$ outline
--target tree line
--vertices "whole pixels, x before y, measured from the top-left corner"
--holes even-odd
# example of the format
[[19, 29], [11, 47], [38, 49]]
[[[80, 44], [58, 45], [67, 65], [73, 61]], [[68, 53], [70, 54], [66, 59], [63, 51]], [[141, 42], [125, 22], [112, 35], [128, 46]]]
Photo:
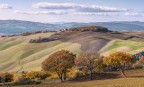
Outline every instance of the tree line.
[[85, 52], [80, 53], [82, 54], [76, 55], [66, 50], [60, 50], [50, 55], [47, 59], [43, 61], [42, 66], [42, 70], [44, 71], [55, 72], [58, 76], [59, 78], [62, 82], [66, 80], [67, 76], [67, 74], [71, 68], [76, 67], [77, 67], [77, 69], [81, 71], [85, 70], [89, 73], [90, 79], [91, 81], [93, 78], [93, 71], [96, 69], [100, 69], [100, 70], [108, 68], [115, 68], [120, 71], [124, 78], [125, 77], [124, 70], [126, 70], [126, 66], [134, 62], [135, 62], [134, 56], [130, 54], [122, 52], [117, 52], [113, 53], [106, 57], [100, 56], [101, 55], [97, 53]]

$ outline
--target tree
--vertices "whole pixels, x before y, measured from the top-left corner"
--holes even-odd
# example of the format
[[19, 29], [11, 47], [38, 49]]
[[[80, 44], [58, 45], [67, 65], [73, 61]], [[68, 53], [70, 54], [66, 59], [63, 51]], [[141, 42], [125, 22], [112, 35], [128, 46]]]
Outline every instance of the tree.
[[104, 64], [113, 66], [114, 67], [115, 67], [120, 70], [120, 71], [124, 78], [125, 77], [127, 76], [124, 74], [124, 69], [125, 65], [129, 64], [130, 62], [131, 64], [134, 59], [133, 55], [127, 53], [121, 52], [115, 52], [117, 53], [113, 53], [109, 55], [109, 56], [104, 58], [103, 60]]
[[71, 69], [74, 65], [75, 63], [74, 62], [76, 55], [72, 53], [69, 53], [71, 52], [64, 50], [60, 50], [62, 51], [58, 51], [49, 56], [50, 57], [45, 60], [44, 61], [42, 64], [42, 68], [45, 72], [46, 71], [56, 72], [58, 76], [62, 82], [65, 80], [66, 80], [66, 75], [68, 71], [68, 69]]
[[90, 80], [92, 80], [92, 75], [93, 71], [96, 66], [95, 65], [95, 61], [98, 57], [99, 59], [99, 54], [95, 53], [84, 52], [82, 53], [77, 57], [75, 63], [76, 61], [76, 65], [82, 68], [88, 68], [86, 69], [90, 71]]
[[106, 66], [103, 62], [103, 57], [96, 59], [94, 64], [95, 68], [96, 66], [95, 71], [100, 72], [105, 70]]

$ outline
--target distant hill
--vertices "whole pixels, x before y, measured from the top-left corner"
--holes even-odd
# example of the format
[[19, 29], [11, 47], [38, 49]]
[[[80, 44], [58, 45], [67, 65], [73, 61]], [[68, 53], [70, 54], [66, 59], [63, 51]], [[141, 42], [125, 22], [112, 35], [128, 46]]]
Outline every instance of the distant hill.
[[42, 30], [58, 30], [68, 28], [75, 28], [85, 26], [103, 26], [109, 29], [110, 30], [114, 30], [118, 31], [123, 30], [144, 30], [144, 22], [132, 21], [134, 22], [99, 22], [83, 23], [72, 22], [66, 23], [48, 23], [32, 22], [28, 21], [14, 20], [0, 20], [0, 34], [17, 34], [25, 32], [37, 31]]
[[17, 34], [25, 32], [28, 32], [42, 30], [54, 30], [59, 29], [58, 26], [53, 25], [55, 24], [50, 24], [35, 22], [26, 21], [14, 20], [0, 20], [0, 33], [11, 34]]
[[134, 22], [98, 22], [84, 23], [75, 23], [73, 22], [69, 23], [65, 23], [61, 24], [61, 26], [66, 27], [72, 28], [76, 27], [87, 26], [103, 26], [109, 29], [110, 30], [115, 30], [119, 31], [126, 30], [130, 31], [131, 30], [144, 30], [144, 22], [132, 21]]

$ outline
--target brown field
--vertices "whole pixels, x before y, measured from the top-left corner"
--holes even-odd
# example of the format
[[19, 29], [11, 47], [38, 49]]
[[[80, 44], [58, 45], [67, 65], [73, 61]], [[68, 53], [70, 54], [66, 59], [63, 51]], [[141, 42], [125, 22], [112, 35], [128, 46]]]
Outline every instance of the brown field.
[[15, 87], [144, 87], [144, 78], [121, 78], [117, 79], [103, 80], [98, 80], [83, 82], [71, 82], [57, 83], [44, 84], [38, 85], [34, 85], [20, 86], [12, 86]]
[[[125, 71], [125, 72], [127, 76], [127, 78], [119, 78], [120, 74], [119, 72], [110, 72], [106, 74], [119, 74], [118, 78], [108, 78], [106, 75], [106, 77], [103, 76], [102, 78], [104, 79], [101, 79], [99, 78], [101, 77], [98, 77], [99, 79], [90, 81], [69, 81], [61, 83], [59, 82], [55, 83], [57, 82], [53, 83], [55, 82], [51, 83], [43, 83], [39, 85], [33, 85], [17, 86], [12, 86], [15, 87], [144, 87], [144, 70], [127, 70], [129, 71]], [[105, 78], [107, 79], [105, 79], [103, 78]]]
[[107, 45], [109, 42], [110, 44], [108, 45], [112, 45], [114, 43], [110, 43], [110, 42], [117, 39], [124, 40], [129, 37], [134, 36], [133, 38], [126, 39], [129, 40], [140, 42], [143, 42], [144, 41], [144, 37], [143, 39], [144, 35], [143, 32], [122, 32], [119, 34], [111, 32], [94, 32], [88, 31], [86, 32], [64, 32], [60, 33], [60, 36], [58, 36], [62, 38], [59, 40], [66, 42], [71, 42], [78, 43], [80, 44], [83, 51], [97, 52], [101, 51], [104, 46], [108, 46]]

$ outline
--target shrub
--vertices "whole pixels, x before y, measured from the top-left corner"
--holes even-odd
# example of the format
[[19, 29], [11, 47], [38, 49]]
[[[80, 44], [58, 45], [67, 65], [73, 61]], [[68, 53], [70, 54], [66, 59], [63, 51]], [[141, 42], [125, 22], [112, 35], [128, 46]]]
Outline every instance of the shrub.
[[27, 73], [24, 75], [25, 78], [37, 80], [42, 80], [48, 77], [49, 76], [51, 75], [45, 72], [37, 71], [32, 71]]
[[35, 84], [36, 85], [41, 83], [41, 81], [29, 80], [22, 82], [14, 82], [14, 85], [31, 85]]
[[26, 79], [25, 74], [16, 74], [18, 75], [14, 75], [13, 79], [14, 85], [26, 85], [39, 84], [42, 82], [40, 81], [36, 81], [29, 78], [27, 78]]
[[133, 67], [135, 69], [142, 69], [144, 67], [143, 64], [134, 64]]
[[24, 82], [30, 79], [25, 78], [24, 75], [20, 74], [16, 74], [18, 75], [14, 75], [13, 78], [13, 82]]
[[71, 69], [70, 68], [68, 74], [67, 72], [67, 76], [69, 79], [73, 79], [77, 77], [77, 74], [78, 70], [74, 68]]
[[57, 74], [58, 73], [51, 73], [51, 76], [45, 79], [47, 80], [51, 79], [55, 79], [59, 78]]
[[83, 76], [88, 75], [88, 73], [84, 73], [83, 71], [78, 71], [76, 74], [76, 78], [79, 77]]
[[138, 61], [136, 63], [132, 65], [132, 68], [136, 69], [140, 69], [144, 68], [144, 67], [143, 63], [142, 63]]
[[7, 72], [5, 73], [0, 73], [0, 82], [9, 82], [13, 81], [13, 74], [11, 74]]
[[31, 35], [33, 33], [27, 32], [21, 34], [19, 35], [26, 36]]

